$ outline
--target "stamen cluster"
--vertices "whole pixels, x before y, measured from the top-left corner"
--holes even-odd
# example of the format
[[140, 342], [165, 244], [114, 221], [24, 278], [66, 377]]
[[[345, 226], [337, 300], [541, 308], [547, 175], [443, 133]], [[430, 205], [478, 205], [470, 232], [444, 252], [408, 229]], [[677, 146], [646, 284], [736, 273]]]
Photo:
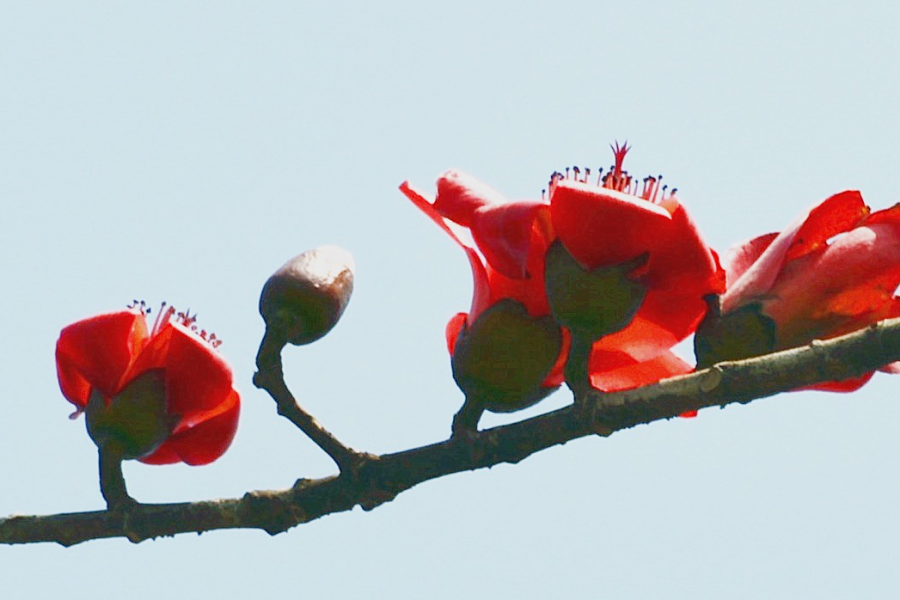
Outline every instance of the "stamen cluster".
[[[157, 335], [171, 320], [174, 316], [175, 321], [208, 343], [214, 348], [218, 348], [222, 344], [222, 340], [218, 338], [215, 333], [208, 332], [204, 329], [199, 329], [196, 324], [197, 318], [197, 313], [190, 314], [189, 309], [184, 312], [180, 312], [173, 306], [167, 306], [167, 302], [163, 302], [158, 313], [155, 321], [150, 333], [151, 337]], [[145, 316], [152, 313], [152, 308], [148, 306], [144, 299], [139, 301], [135, 299], [127, 307], [130, 309], [137, 309]]]
[[[640, 181], [622, 168], [625, 156], [630, 148], [626, 143], [621, 146], [617, 143], [611, 146], [615, 157], [615, 162], [604, 175], [602, 167], [598, 169], [597, 179], [594, 185], [634, 196], [653, 203], [658, 203], [676, 194], [678, 188], [674, 188], [668, 193], [668, 185], [662, 185], [662, 175], [652, 176], [646, 176]], [[548, 191], [551, 196], [558, 183], [564, 180], [570, 180], [590, 185], [591, 168], [565, 167], [565, 172], [555, 171], [551, 174], [547, 190], [542, 190], [542, 198], [546, 198]]]

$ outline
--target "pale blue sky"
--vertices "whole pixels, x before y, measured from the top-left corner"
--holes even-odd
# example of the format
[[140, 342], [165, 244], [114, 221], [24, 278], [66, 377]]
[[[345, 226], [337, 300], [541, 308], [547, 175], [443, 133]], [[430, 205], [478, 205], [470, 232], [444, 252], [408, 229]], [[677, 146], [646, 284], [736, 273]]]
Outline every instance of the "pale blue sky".
[[[323, 243], [340, 244], [355, 253], [357, 289], [343, 320], [327, 339], [286, 353], [287, 380], [308, 408], [345, 443], [372, 452], [393, 451], [445, 438], [461, 397], [451, 378], [443, 337], [444, 322], [470, 304], [470, 271], [462, 252], [395, 189], [407, 177], [426, 190], [445, 168], [460, 167], [512, 197], [537, 196], [551, 171], [567, 165], [609, 165], [614, 139], [633, 144], [627, 165], [634, 174], [664, 173], [716, 248], [784, 226], [814, 202], [842, 189], [858, 188], [875, 209], [898, 202], [900, 7], [890, 2], [628, 2], [332, 2], [12, 2], [0, 4], [0, 215], [3, 286], [0, 316], [4, 400], [0, 414], [0, 516], [100, 509], [94, 447], [57, 389], [52, 353], [59, 330], [70, 322], [141, 299], [199, 311], [200, 324], [225, 340], [221, 350], [234, 366], [245, 401], [241, 426], [231, 451], [207, 468], [125, 466], [131, 492], [144, 502], [205, 499], [289, 486], [298, 478], [331, 474], [330, 461], [274, 412], [273, 402], [250, 384], [262, 323], [255, 309], [260, 286], [288, 257]], [[336, 598], [896, 598], [900, 588], [895, 556], [900, 527], [899, 379], [880, 375], [856, 395], [794, 394], [555, 448], [519, 464], [427, 482], [375, 511], [338, 514], [272, 538], [259, 531], [215, 532], [133, 544], [120, 540], [91, 542], [69, 549], [48, 545], [0, 548], [0, 587], [12, 597], [268, 597], [281, 594]], [[563, 390], [536, 410], [560, 406], [570, 399]]]

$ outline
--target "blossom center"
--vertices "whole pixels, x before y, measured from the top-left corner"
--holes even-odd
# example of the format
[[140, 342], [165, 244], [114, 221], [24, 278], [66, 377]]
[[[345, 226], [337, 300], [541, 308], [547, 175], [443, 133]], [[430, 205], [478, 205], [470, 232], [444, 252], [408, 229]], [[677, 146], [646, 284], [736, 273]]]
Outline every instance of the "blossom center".
[[[156, 336], [169, 324], [173, 321], [179, 324], [196, 335], [203, 340], [209, 343], [213, 348], [217, 348], [222, 344], [222, 340], [217, 337], [215, 333], [209, 333], [205, 329], [201, 329], [196, 325], [197, 317], [197, 313], [191, 315], [189, 310], [183, 312], [177, 311], [174, 306], [169, 306], [166, 302], [162, 302], [150, 333], [150, 337]], [[133, 300], [132, 304], [127, 307], [138, 310], [145, 316], [150, 314], [152, 310], [143, 300], [139, 301]]]
[[623, 167], [625, 156], [631, 147], [626, 143], [621, 145], [617, 142], [610, 146], [614, 155], [614, 163], [604, 175], [603, 168], [598, 169], [596, 184], [590, 182], [591, 168], [582, 169], [577, 166], [566, 168], [564, 172], [556, 171], [551, 174], [548, 190], [542, 191], [542, 198], [546, 198], [547, 191], [551, 197], [554, 190], [561, 181], [572, 181], [607, 189], [630, 195], [657, 204], [678, 192], [676, 188], [668, 192], [668, 186], [662, 184], [662, 175], [644, 177], [641, 181], [628, 173]]

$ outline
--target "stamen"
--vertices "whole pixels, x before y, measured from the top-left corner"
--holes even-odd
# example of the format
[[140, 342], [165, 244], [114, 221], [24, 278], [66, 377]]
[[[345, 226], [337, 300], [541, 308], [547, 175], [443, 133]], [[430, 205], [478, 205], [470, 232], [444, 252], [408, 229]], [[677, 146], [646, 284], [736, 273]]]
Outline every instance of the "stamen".
[[143, 300], [138, 301], [137, 299], [133, 299], [131, 303], [127, 305], [127, 309], [137, 309], [143, 314], [149, 314], [151, 311], [149, 307], [147, 307], [146, 302]]
[[169, 321], [176, 311], [174, 307], [170, 306], [167, 308], [166, 302], [162, 302], [160, 309], [151, 331], [151, 335], [157, 335]]
[[[597, 176], [595, 185], [637, 197], [649, 202], [657, 203], [665, 199], [667, 186], [662, 185], [662, 175], [645, 177], [640, 181], [623, 168], [625, 157], [631, 148], [627, 142], [623, 144], [616, 143], [609, 145], [614, 154], [614, 162], [605, 173], [602, 167], [597, 170]], [[555, 171], [551, 174], [548, 187], [541, 191], [541, 200], [546, 200], [553, 195], [555, 188], [560, 181], [572, 179], [578, 183], [590, 184], [591, 168], [565, 167], [565, 172]], [[673, 189], [672, 194], [677, 190]]]

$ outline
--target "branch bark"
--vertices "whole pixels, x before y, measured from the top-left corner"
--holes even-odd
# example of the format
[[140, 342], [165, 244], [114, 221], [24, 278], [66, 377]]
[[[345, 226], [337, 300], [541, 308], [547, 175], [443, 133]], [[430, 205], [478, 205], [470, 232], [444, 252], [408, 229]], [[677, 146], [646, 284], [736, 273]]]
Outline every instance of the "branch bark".
[[0, 520], [0, 544], [55, 542], [67, 546], [93, 539], [124, 537], [134, 542], [181, 533], [240, 528], [259, 528], [273, 535], [329, 514], [349, 510], [358, 505], [370, 511], [417, 484], [446, 475], [505, 463], [516, 463], [539, 451], [591, 434], [607, 436], [618, 431], [662, 419], [669, 419], [690, 410], [741, 403], [817, 383], [859, 376], [900, 358], [900, 319], [892, 319], [839, 338], [743, 361], [721, 363], [692, 374], [664, 380], [655, 385], [609, 394], [590, 392], [587, 412], [571, 406], [526, 420], [418, 448], [381, 456], [362, 455], [353, 472], [314, 480], [301, 479], [287, 490], [249, 492], [240, 498], [177, 504], [137, 504], [118, 511], [102, 511], [40, 516], [13, 516]]

